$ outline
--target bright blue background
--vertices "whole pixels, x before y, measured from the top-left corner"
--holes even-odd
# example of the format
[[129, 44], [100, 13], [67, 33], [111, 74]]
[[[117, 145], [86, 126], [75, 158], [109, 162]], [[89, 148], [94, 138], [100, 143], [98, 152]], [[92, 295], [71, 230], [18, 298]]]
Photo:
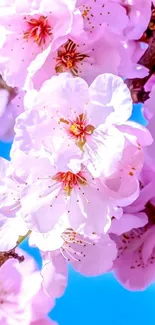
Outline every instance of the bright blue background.
[[[54, 309], [51, 313], [51, 317], [55, 320], [59, 322], [59, 325], [134, 325], [155, 325], [155, 286], [153, 285], [144, 292], [139, 292], [133, 293], [126, 290], [114, 279], [113, 275], [109, 274], [94, 278], [85, 278], [70, 269], [69, 274], [69, 284], [63, 297], [57, 301], [56, 307]], [[0, 143], [0, 155], [6, 158], [9, 158], [10, 145]], [[24, 243], [23, 248], [25, 249], [37, 259], [39, 266], [41, 262], [39, 254], [36, 249], [30, 249], [26, 243]], [[139, 109], [136, 107], [133, 112], [133, 119], [143, 123], [145, 122], [138, 114]]]

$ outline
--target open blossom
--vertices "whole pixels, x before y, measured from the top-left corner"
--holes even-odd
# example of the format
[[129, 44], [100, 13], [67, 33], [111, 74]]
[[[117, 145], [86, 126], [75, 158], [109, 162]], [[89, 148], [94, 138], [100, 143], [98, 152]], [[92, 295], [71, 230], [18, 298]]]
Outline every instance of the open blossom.
[[[67, 263], [70, 262], [74, 269], [84, 275], [89, 276], [96, 276], [104, 273], [111, 269], [113, 261], [117, 257], [117, 252], [115, 243], [110, 239], [109, 235], [105, 235], [97, 236], [94, 232], [89, 236], [80, 235], [72, 229], [67, 227], [65, 220], [61, 219], [57, 224], [55, 228], [50, 232], [45, 234], [41, 234], [33, 232], [30, 236], [30, 240], [29, 241], [30, 245], [36, 245], [44, 252], [42, 253], [44, 266], [42, 271], [43, 281], [43, 286], [45, 291], [49, 296], [53, 296], [54, 292], [58, 296], [62, 294], [66, 286], [68, 269], [67, 271]], [[57, 281], [59, 281], [61, 285], [58, 292], [58, 286], [56, 286], [55, 277], [55, 272], [57, 275]]]
[[42, 271], [43, 281], [43, 286], [45, 291], [49, 296], [53, 296], [54, 286], [54, 282], [52, 278], [54, 268], [59, 275], [61, 270], [61, 275], [64, 275], [57, 279], [64, 284], [67, 277], [67, 262], [71, 263], [74, 269], [80, 273], [86, 276], [97, 276], [102, 274], [110, 270], [112, 266], [113, 260], [117, 257], [117, 252], [115, 244], [108, 235], [103, 235], [101, 238], [92, 240], [91, 238], [80, 236], [70, 229], [66, 230], [63, 235], [66, 240], [64, 244], [61, 249], [56, 251], [45, 253], [43, 255], [44, 262], [44, 266]]
[[[95, 2], [91, 0], [85, 4], [85, 2], [80, 0], [76, 2], [77, 9], [80, 10], [84, 21], [83, 32], [75, 35], [72, 30], [68, 37], [61, 46], [54, 51], [51, 51], [51, 45], [33, 61], [29, 69], [29, 78], [33, 76], [33, 81], [36, 88], [40, 88], [43, 82], [56, 74], [64, 72], [70, 72], [74, 76], [80, 76], [90, 84], [94, 79], [98, 75], [102, 73], [113, 73], [120, 76], [129, 78], [140, 77], [140, 78], [145, 77], [148, 73], [148, 69], [137, 63], [144, 51], [141, 46], [140, 42], [135, 42], [130, 36], [129, 38], [124, 36], [125, 30], [129, 28], [126, 6], [109, 1], [102, 2], [102, 1]], [[121, 25], [117, 25], [116, 19]], [[118, 10], [118, 15], [115, 14]]]
[[[43, 233], [49, 232], [54, 228], [58, 221], [63, 215], [66, 221], [69, 219], [70, 224], [65, 228], [71, 227], [75, 229], [79, 229], [89, 234], [94, 231], [101, 233], [106, 232], [110, 226], [112, 216], [119, 220], [123, 210], [117, 206], [125, 206], [132, 203], [137, 197], [139, 193], [139, 187], [138, 176], [143, 164], [143, 153], [140, 147], [134, 145], [128, 141], [123, 153], [123, 158], [118, 167], [117, 171], [108, 178], [94, 179], [82, 164], [81, 154], [77, 146], [62, 150], [53, 160], [47, 158], [48, 152], [44, 151], [38, 151], [37, 156], [25, 154], [21, 151], [14, 153], [12, 160], [10, 164], [17, 174], [14, 180], [14, 192], [4, 183], [2, 190], [5, 185], [5, 192], [8, 202], [4, 207], [5, 199], [2, 203], [1, 231], [0, 250], [4, 251], [15, 247], [18, 240], [19, 236], [25, 235], [31, 230]], [[100, 207], [97, 219], [93, 217], [96, 213], [96, 205]], [[12, 203], [12, 198], [15, 205], [7, 210], [8, 204]], [[6, 211], [8, 215], [14, 218], [6, 218]], [[40, 248], [39, 241], [34, 244]], [[128, 128], [131, 128], [133, 122], [130, 122]], [[17, 196], [17, 207], [14, 200]], [[44, 218], [41, 217], [44, 213]], [[51, 241], [52, 246], [54, 241]]]
[[[145, 151], [146, 150], [153, 146], [152, 142], [152, 138], [150, 134], [147, 129], [140, 125], [132, 121], [128, 121], [123, 125], [117, 127], [123, 132], [125, 139], [125, 146], [123, 152], [122, 158], [119, 163], [117, 169], [110, 177], [104, 178], [101, 177], [101, 181], [106, 188], [107, 195], [117, 202], [117, 206], [124, 207], [129, 205], [131, 210], [131, 202], [134, 207], [134, 201], [138, 201], [139, 192], [140, 188], [139, 184], [139, 180], [141, 177], [141, 171], [144, 170]], [[122, 219], [122, 214], [118, 215], [114, 214], [115, 218], [118, 218], [118, 221]], [[144, 147], [144, 150], [141, 149]]]
[[[119, 236], [114, 235], [110, 237], [116, 242], [119, 252], [117, 258], [113, 266], [113, 270], [116, 277], [127, 289], [132, 290], [142, 290], [146, 288], [150, 284], [155, 281], [155, 273], [154, 269], [155, 263], [155, 241], [154, 239], [155, 229], [154, 225], [150, 226], [145, 226], [127, 231]], [[132, 219], [130, 218], [129, 224], [131, 225]], [[144, 220], [144, 225], [146, 224], [146, 220]], [[134, 223], [134, 217], [133, 219], [133, 225]], [[141, 215], [138, 216], [141, 218]]]
[[[66, 36], [70, 32], [72, 25], [72, 15], [64, 0], [52, 1], [41, 0], [37, 2], [37, 8], [33, 9], [33, 1], [30, 7], [29, 1], [25, 8], [25, 3], [17, 1], [14, 6], [15, 12], [9, 15], [4, 15], [0, 20], [0, 25], [6, 29], [2, 30], [5, 35], [5, 40], [0, 53], [0, 69], [4, 79], [12, 86], [23, 86], [25, 82], [28, 71], [27, 70], [30, 64], [35, 58], [40, 53], [48, 47], [51, 42], [53, 49], [59, 47], [62, 41], [60, 39]], [[18, 57], [18, 64], [15, 63]]]
[[[113, 270], [116, 277], [128, 290], [142, 290], [155, 281], [155, 274], [154, 270], [155, 260], [155, 240], [154, 242], [155, 228], [154, 224], [155, 218], [155, 188], [154, 147], [154, 143], [145, 149], [145, 163], [141, 172], [138, 177], [140, 185], [140, 195], [132, 204], [124, 208], [124, 212], [120, 219], [116, 220], [117, 219], [112, 220], [111, 228], [108, 231], [112, 233], [111, 237], [116, 243], [118, 251], [118, 255], [113, 266]], [[154, 115], [148, 124], [148, 128], [154, 137]], [[147, 139], [144, 136], [144, 141]], [[142, 139], [141, 135], [139, 139]], [[149, 157], [146, 153], [149, 153]]]
[[123, 152], [125, 148], [125, 139], [127, 135], [128, 140], [138, 147], [142, 147], [148, 145], [152, 142], [152, 137], [147, 129], [135, 123], [126, 123], [132, 112], [132, 103], [129, 91], [120, 77], [109, 74], [104, 74], [97, 77], [89, 88], [85, 81], [79, 78], [74, 78], [68, 74], [63, 74], [52, 78], [44, 83], [39, 92], [30, 89], [25, 97], [25, 112], [17, 118], [15, 129], [16, 134], [11, 155], [14, 156], [14, 151], [18, 148], [26, 152], [33, 150], [37, 151], [44, 148], [51, 158], [54, 152], [58, 152], [61, 146], [68, 144], [75, 143], [82, 153], [84, 158], [84, 163], [93, 176], [97, 177], [101, 175], [108, 177], [116, 171], [120, 162], [123, 158]]
[[140, 181], [141, 189], [140, 194], [136, 201], [129, 206], [124, 208], [124, 213], [120, 220], [113, 220], [109, 232], [114, 233], [110, 236], [116, 243], [118, 251], [118, 255], [113, 266], [113, 270], [116, 277], [124, 286], [130, 290], [143, 290], [150, 284], [155, 281], [155, 274], [154, 270], [155, 260], [155, 228], [154, 224], [155, 218], [155, 208], [154, 203], [155, 193], [154, 189], [155, 183], [155, 170], [147, 164], [145, 164], [140, 176]]
[[0, 269], [0, 281], [1, 285], [0, 296], [0, 324], [13, 325], [21, 324], [26, 325], [30, 325], [34, 320], [34, 322], [44, 318], [47, 312], [53, 307], [54, 303], [54, 299], [49, 299], [44, 293], [41, 287], [42, 278], [39, 272], [32, 265], [31, 261], [28, 257], [20, 264], [16, 259], [10, 259], [3, 264]]
[[[69, 225], [75, 229], [79, 229], [85, 233], [89, 234], [94, 231], [101, 233], [106, 232], [110, 226], [112, 215], [120, 216], [122, 212], [117, 206], [117, 201], [107, 193], [106, 187], [101, 183], [99, 179], [94, 179], [83, 165], [79, 149], [75, 146], [74, 150], [70, 147], [71, 151], [63, 150], [61, 155], [57, 156], [53, 162], [46, 156], [46, 152], [39, 152], [37, 156], [31, 155], [27, 155], [20, 153], [13, 159], [11, 163], [6, 162], [7, 166], [4, 165], [5, 161], [2, 160], [1, 168], [4, 168], [5, 176], [2, 180], [1, 195], [0, 233], [0, 251], [7, 251], [15, 247], [20, 236], [25, 236], [32, 231], [37, 231], [43, 233], [51, 231], [63, 215], [65, 220], [69, 220]], [[98, 217], [94, 218], [96, 207], [96, 203], [100, 207]], [[41, 153], [44, 157], [39, 157]], [[13, 169], [16, 169], [16, 175]], [[29, 167], [31, 164], [31, 172]], [[44, 218], [42, 217], [44, 212]]]
[[[51, 231], [62, 216], [67, 220], [68, 220], [71, 227], [76, 230], [80, 229], [84, 231], [84, 233], [89, 234], [94, 231], [98, 233], [102, 233], [106, 232], [110, 225], [111, 218], [114, 213], [120, 213], [116, 202], [106, 195], [106, 190], [99, 179], [94, 179], [83, 165], [79, 155], [73, 155], [72, 150], [68, 154], [67, 150], [62, 152], [57, 158], [54, 165], [48, 158], [30, 156], [30, 154], [24, 159], [19, 157], [20, 163], [24, 172], [24, 165], [30, 166], [29, 165], [31, 161], [31, 171], [26, 179], [27, 185], [22, 192], [21, 199], [21, 208], [20, 213], [26, 224], [29, 229], [43, 233]], [[94, 217], [97, 204], [99, 211], [95, 219]]]
[[30, 66], [29, 69], [28, 80], [33, 81], [35, 88], [39, 90], [44, 81], [51, 78], [53, 76], [65, 72], [70, 72], [75, 77], [82, 77], [90, 85], [97, 76], [102, 73], [112, 73], [124, 77], [133, 78], [137, 77], [142, 78], [148, 74], [148, 69], [137, 63], [144, 51], [141, 47], [140, 44], [133, 41], [128, 41], [118, 35], [114, 35], [109, 29], [106, 29], [102, 37], [92, 43], [86, 42], [82, 36], [73, 38], [72, 34], [55, 52], [51, 51], [51, 46], [46, 50], [37, 56]]
[[72, 37], [72, 34], [68, 37], [60, 47], [55, 51], [51, 51], [51, 46], [44, 52], [37, 56], [36, 60], [34, 60], [29, 68], [29, 78], [31, 77], [33, 81], [34, 85], [36, 89], [40, 88], [45, 80], [50, 79], [54, 75], [65, 72], [70, 72], [74, 76], [81, 77], [90, 84], [93, 82], [93, 81], [99, 74], [109, 72], [117, 75], [120, 63], [121, 46], [120, 43], [120, 36], [116, 35], [114, 38], [114, 34], [108, 29], [106, 29], [101, 38], [100, 38], [92, 43], [85, 41], [84, 35], [80, 35], [80, 37]]
[[[61, 72], [70, 72], [75, 76], [79, 76], [85, 79], [90, 84], [94, 79], [98, 75], [105, 72], [117, 74], [120, 61], [124, 56], [120, 56], [122, 39], [122, 31], [127, 26], [128, 20], [125, 8], [119, 4], [107, 0], [103, 3], [101, 0], [97, 1], [90, 0], [86, 3], [82, 0], [74, 1], [76, 9], [81, 13], [81, 18], [83, 21], [83, 31], [79, 21], [77, 28], [79, 32], [75, 34], [74, 30], [72, 29], [68, 36], [56, 51], [51, 51], [51, 44], [46, 51], [37, 56], [36, 60], [32, 63], [29, 69], [31, 76], [35, 74], [34, 79], [35, 87], [40, 87], [44, 80], [51, 78], [54, 75]], [[73, 22], [74, 27], [75, 22]]]
[[[0, 325], [58, 325], [47, 317], [50, 309], [54, 307], [55, 300], [64, 294], [68, 281], [68, 263], [76, 271], [85, 276], [96, 276], [112, 271], [120, 283], [129, 290], [142, 290], [155, 281], [155, 145], [153, 141], [155, 137], [155, 79], [150, 55], [153, 51], [155, 27], [155, 0], [0, 0], [0, 141], [13, 141], [10, 157], [11, 161], [0, 158]], [[131, 94], [144, 91], [149, 98], [144, 104], [143, 113], [148, 122], [147, 128], [130, 120], [133, 107]], [[31, 259], [25, 256], [19, 256], [17, 247], [27, 238], [30, 246], [39, 248], [42, 258], [42, 269], [40, 273]], [[134, 87], [127, 88], [128, 82], [132, 84], [132, 77]]]
[[75, 143], [84, 155], [87, 167], [94, 177], [98, 177], [102, 173], [107, 177], [116, 170], [118, 163], [121, 159], [124, 146], [124, 135], [115, 127], [127, 121], [131, 114], [132, 110], [132, 103], [130, 94], [128, 89], [121, 78], [110, 74], [104, 74], [97, 77], [89, 88], [85, 81], [79, 78], [74, 78], [68, 74], [64, 74], [54, 77], [44, 83], [41, 89], [38, 93], [33, 90], [28, 92], [25, 98], [25, 112], [18, 117], [15, 129], [16, 134], [13, 146], [12, 153], [18, 148], [27, 152], [31, 150], [38, 150], [42, 147], [52, 155], [53, 151], [58, 151], [61, 146], [66, 143]]
[[155, 263], [155, 239], [154, 241], [155, 227], [153, 226], [149, 228], [143, 227], [126, 232], [118, 237], [113, 235], [112, 238], [116, 242], [119, 253], [113, 267], [114, 273], [117, 279], [127, 288], [131, 290], [141, 290], [146, 288], [150, 284], [155, 281], [155, 273], [154, 269]]

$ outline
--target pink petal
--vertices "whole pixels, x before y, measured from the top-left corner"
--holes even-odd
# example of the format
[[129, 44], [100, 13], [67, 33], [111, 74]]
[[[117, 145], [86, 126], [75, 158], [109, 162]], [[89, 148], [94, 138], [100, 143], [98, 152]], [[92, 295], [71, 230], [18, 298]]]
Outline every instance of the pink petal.
[[51, 260], [50, 260], [46, 262], [46, 258], [45, 261], [44, 266], [42, 270], [43, 282], [43, 287], [46, 293], [47, 294], [51, 297], [58, 298], [62, 296], [66, 287], [67, 283], [67, 272], [68, 274], [67, 268], [67, 264], [64, 259], [58, 251], [53, 255], [51, 253]]
[[[81, 240], [85, 243], [89, 243], [84, 247], [79, 247], [80, 252], [83, 251], [83, 256], [84, 256], [81, 260], [81, 261], [76, 260], [78, 261], [72, 259], [71, 262], [75, 270], [86, 276], [97, 276], [106, 272], [110, 270], [113, 264], [113, 259], [114, 261], [117, 256], [117, 251], [115, 243], [112, 241], [108, 235], [102, 235], [101, 237], [96, 240], [92, 240], [87, 237], [86, 238], [81, 236]], [[77, 245], [72, 244], [71, 247], [75, 250], [77, 249]]]
[[128, 214], [124, 213], [120, 219], [113, 219], [111, 225], [110, 229], [109, 230], [110, 233], [114, 233], [118, 235], [120, 235], [131, 230], [133, 228], [139, 228], [145, 226], [148, 222], [148, 218], [146, 214], [142, 212], [141, 213], [133, 214]]

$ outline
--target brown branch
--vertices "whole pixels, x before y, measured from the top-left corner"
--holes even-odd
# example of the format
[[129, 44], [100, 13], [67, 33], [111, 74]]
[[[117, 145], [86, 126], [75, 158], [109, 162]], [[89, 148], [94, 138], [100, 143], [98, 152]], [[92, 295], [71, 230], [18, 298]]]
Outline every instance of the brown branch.
[[24, 256], [22, 256], [24, 255], [20, 256], [15, 252], [15, 249], [13, 249], [7, 252], [0, 252], [0, 267], [8, 260], [11, 258], [11, 259], [13, 258], [17, 260], [18, 260], [19, 264], [20, 263], [24, 261]]

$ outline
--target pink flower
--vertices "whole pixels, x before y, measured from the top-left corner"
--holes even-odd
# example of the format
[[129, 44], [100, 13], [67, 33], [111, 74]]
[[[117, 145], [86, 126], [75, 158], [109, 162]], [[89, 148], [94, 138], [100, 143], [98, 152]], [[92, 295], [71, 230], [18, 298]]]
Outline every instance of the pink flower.
[[[44, 279], [43, 284], [44, 289], [46, 293], [50, 296], [58, 296], [62, 295], [66, 286], [67, 276], [67, 262], [71, 263], [74, 269], [82, 274], [86, 276], [96, 276], [104, 273], [111, 269], [113, 262], [117, 255], [117, 252], [115, 244], [110, 238], [109, 235], [104, 235], [98, 236], [94, 233], [87, 237], [79, 234], [69, 228], [65, 228], [65, 224], [63, 224], [63, 221], [60, 221], [52, 232], [47, 234], [38, 234], [33, 233], [30, 237], [30, 245], [34, 245], [39, 244], [40, 249], [45, 248], [46, 246], [46, 251], [49, 247], [49, 252], [43, 253], [44, 266], [42, 271], [42, 275]], [[58, 286], [56, 286], [56, 279], [61, 285], [58, 292]], [[52, 247], [52, 242], [56, 245]]]
[[65, 73], [46, 81], [39, 92], [29, 91], [25, 98], [25, 106], [30, 108], [17, 119], [15, 130], [16, 134], [11, 156], [18, 147], [27, 152], [33, 148], [39, 151], [42, 145], [50, 154], [54, 151], [58, 151], [61, 146], [66, 143], [75, 143], [83, 153], [87, 167], [94, 177], [99, 177], [102, 172], [104, 176], [109, 176], [116, 170], [118, 163], [121, 159], [124, 146], [124, 135], [115, 127], [127, 121], [131, 114], [132, 110], [132, 103], [129, 91], [122, 79], [110, 74], [104, 74], [97, 77], [89, 88], [85, 81], [79, 78], [73, 78], [68, 74]]
[[[20, 163], [24, 172], [24, 165], [30, 166], [29, 165], [31, 161], [31, 171], [26, 179], [27, 185], [21, 195], [21, 207], [20, 214], [23, 218], [27, 226], [31, 230], [43, 233], [50, 231], [54, 228], [59, 219], [64, 216], [65, 220], [69, 220], [70, 225], [74, 230], [82, 229], [84, 233], [89, 234], [94, 231], [98, 233], [106, 232], [110, 225], [111, 217], [116, 209], [116, 215], [119, 211], [117, 213], [117, 206], [114, 200], [107, 196], [106, 190], [99, 179], [94, 179], [87, 170], [81, 163], [80, 157], [76, 156], [70, 147], [70, 153], [63, 151], [61, 156], [60, 154], [55, 161], [55, 165], [52, 165], [50, 160], [47, 158], [41, 158], [28, 155], [25, 159], [20, 159]], [[96, 216], [96, 204], [98, 207], [98, 213], [95, 219], [94, 217], [94, 213]], [[44, 213], [44, 218], [42, 217]]]
[[127, 288], [131, 290], [142, 290], [155, 281], [155, 273], [154, 269], [155, 263], [155, 242], [154, 238], [155, 230], [155, 225], [149, 228], [145, 227], [138, 228], [125, 233], [121, 236], [117, 237], [116, 236], [112, 237], [115, 241], [117, 245], [119, 252], [118, 256], [114, 264], [113, 268], [116, 278]]
[[154, 238], [155, 230], [154, 222], [155, 218], [155, 196], [154, 192], [155, 178], [155, 171], [150, 169], [149, 166], [145, 165], [140, 176], [140, 181], [141, 191], [137, 200], [129, 206], [124, 208], [124, 213], [120, 220], [113, 220], [109, 232], [116, 234], [109, 237], [115, 241], [119, 253], [113, 265], [113, 270], [116, 277], [125, 287], [131, 290], [142, 290], [155, 281], [155, 274], [154, 270], [155, 260], [155, 242]]
[[[69, 72], [74, 76], [79, 76], [85, 79], [90, 84], [99, 74], [108, 72], [128, 78], [140, 77], [145, 77], [148, 73], [148, 69], [136, 63], [145, 51], [141, 49], [141, 44], [126, 38], [123, 34], [123, 28], [126, 29], [128, 25], [128, 20], [124, 6], [107, 0], [103, 5], [102, 1], [96, 2], [90, 0], [90, 5], [83, 2], [83, 0], [79, 0], [76, 5], [83, 15], [84, 25], [84, 29], [83, 33], [75, 34], [72, 30], [68, 37], [60, 47], [55, 52], [51, 51], [51, 46], [37, 57], [32, 63], [29, 69], [29, 78], [33, 78], [34, 85], [37, 89], [41, 87], [44, 81], [52, 77], [53, 75], [64, 72]], [[115, 14], [118, 10], [118, 16]]]
[[29, 259], [24, 261], [20, 264], [14, 259], [10, 259], [3, 264], [0, 269], [0, 280], [1, 284], [0, 301], [0, 324], [13, 325], [21, 324], [25, 325], [29, 325], [33, 321], [45, 317], [46, 313], [53, 307], [53, 300], [47, 298], [41, 288], [42, 278], [38, 271], [36, 271], [32, 268], [32, 264], [29, 263]]
[[51, 51], [51, 45], [47, 50], [42, 53], [34, 60], [29, 68], [29, 78], [32, 78], [34, 85], [36, 89], [40, 88], [45, 80], [50, 79], [54, 75], [64, 72], [70, 72], [74, 76], [78, 76], [84, 78], [90, 85], [93, 81], [99, 74], [108, 72], [109, 73], [118, 74], [118, 70], [120, 62], [120, 36], [114, 34], [107, 28], [100, 38], [96, 40], [92, 43], [85, 39], [84, 34], [74, 37], [71, 33], [67, 39], [64, 42], [55, 52]]
[[[1, 17], [1, 26], [7, 29], [2, 32], [6, 34], [6, 39], [1, 51], [0, 61], [1, 63], [1, 71], [4, 78], [9, 85], [23, 86], [25, 82], [28, 71], [27, 70], [30, 64], [35, 58], [40, 53], [51, 44], [53, 49], [58, 48], [62, 42], [60, 39], [69, 33], [72, 25], [72, 15], [68, 8], [63, 0], [59, 0], [56, 2], [52, 0], [50, 2], [45, 0], [44, 1], [38, 0], [36, 9], [33, 7], [33, 3], [31, 1], [31, 7], [29, 2], [25, 5], [26, 3], [17, 1], [14, 7], [15, 13]], [[18, 57], [18, 64], [14, 64], [16, 61]]]
[[[136, 199], [138, 200], [139, 192], [139, 179], [141, 176], [141, 172], [145, 168], [143, 167], [144, 163], [145, 153], [146, 148], [148, 150], [152, 141], [152, 137], [148, 130], [141, 125], [131, 121], [128, 121], [122, 125], [116, 127], [123, 132], [125, 139], [125, 146], [123, 151], [122, 158], [119, 163], [117, 169], [110, 177], [104, 178], [101, 177], [101, 181], [106, 187], [106, 191], [107, 195], [117, 202], [117, 205], [123, 207], [127, 206], [132, 203], [133, 206]], [[144, 148], [144, 151], [141, 149], [147, 145], [148, 147]], [[116, 217], [114, 212], [114, 216]], [[128, 184], [128, 186], [125, 185]]]

